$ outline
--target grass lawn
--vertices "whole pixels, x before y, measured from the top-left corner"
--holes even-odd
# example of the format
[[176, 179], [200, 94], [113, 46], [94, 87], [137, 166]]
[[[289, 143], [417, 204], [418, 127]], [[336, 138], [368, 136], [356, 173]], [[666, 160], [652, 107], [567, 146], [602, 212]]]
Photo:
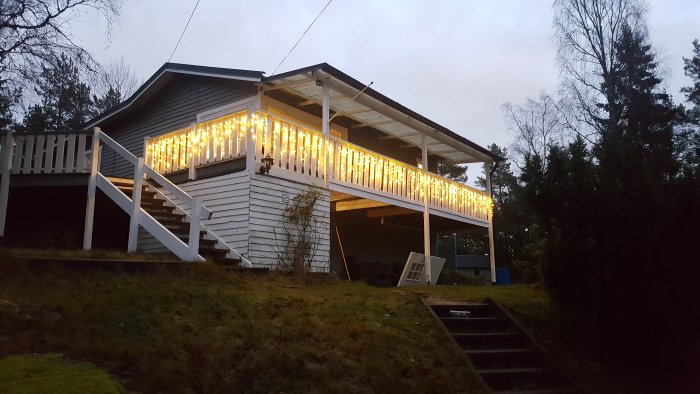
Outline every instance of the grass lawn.
[[[60, 353], [71, 359], [94, 363], [114, 376], [129, 390], [149, 392], [437, 392], [484, 392], [461, 357], [410, 290], [373, 288], [365, 284], [329, 280], [300, 282], [284, 277], [240, 277], [206, 264], [195, 265], [185, 270], [160, 269], [148, 272], [125, 272], [117, 270], [67, 269], [52, 265], [38, 269], [9, 258], [0, 259], [0, 358], [14, 354], [39, 353]], [[561, 325], [544, 292], [527, 286], [437, 286], [423, 289], [433, 297], [463, 301], [478, 301], [491, 297], [507, 305], [540, 337], [576, 368], [585, 367], [590, 381], [601, 381], [595, 365], [589, 366], [562, 333], [570, 328]]]
[[66, 394], [97, 393], [123, 393], [124, 391], [120, 384], [111, 378], [109, 374], [93, 365], [88, 363], [78, 363], [65, 360], [58, 354], [48, 354], [46, 355], [15, 355], [0, 359], [0, 392], [7, 394], [25, 394], [62, 393]]

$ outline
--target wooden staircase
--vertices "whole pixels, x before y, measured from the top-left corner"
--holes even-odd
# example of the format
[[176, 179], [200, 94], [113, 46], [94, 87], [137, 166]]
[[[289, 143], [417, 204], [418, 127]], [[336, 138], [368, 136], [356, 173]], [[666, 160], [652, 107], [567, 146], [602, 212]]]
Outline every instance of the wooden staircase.
[[539, 394], [570, 393], [579, 392], [571, 380], [552, 358], [517, 321], [507, 310], [488, 298], [484, 303], [474, 304], [442, 305], [426, 303], [432, 315], [452, 338], [454, 343], [463, 351], [472, 367], [478, 374], [484, 384], [495, 393]]
[[[144, 210], [176, 236], [186, 243], [188, 242], [189, 234], [189, 223], [185, 220], [186, 216], [177, 212], [175, 207], [166, 204], [165, 200], [159, 197], [149, 184], [144, 183], [141, 196], [141, 208]], [[206, 238], [207, 232], [203, 230], [199, 234], [199, 252], [201, 256], [210, 260], [217, 264], [233, 267], [239, 266], [241, 259], [228, 257], [229, 250], [216, 247], [219, 241]], [[133, 193], [133, 180], [131, 179], [109, 177], [109, 181], [113, 183], [118, 189], [131, 198]]]

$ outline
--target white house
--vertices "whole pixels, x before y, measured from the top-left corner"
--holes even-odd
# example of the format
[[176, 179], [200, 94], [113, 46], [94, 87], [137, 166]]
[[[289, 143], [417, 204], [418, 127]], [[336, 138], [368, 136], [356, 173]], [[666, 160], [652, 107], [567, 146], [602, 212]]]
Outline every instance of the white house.
[[491, 222], [492, 202], [488, 191], [481, 191], [436, 175], [438, 163], [483, 163], [489, 170], [500, 158], [458, 134], [405, 107], [325, 63], [268, 77], [261, 72], [167, 63], [124, 103], [90, 121], [84, 131], [59, 134], [4, 134], [3, 141], [1, 208], [3, 230], [10, 187], [21, 175], [73, 174], [84, 178], [88, 193], [83, 248], [91, 249], [93, 217], [100, 214], [99, 204], [95, 210], [95, 193], [104, 193], [130, 216], [128, 251], [157, 252], [170, 251], [183, 260], [198, 261], [206, 257], [231, 263], [239, 261], [246, 267], [277, 267], [283, 213], [297, 194], [313, 188], [322, 194], [314, 212], [321, 238], [313, 262], [313, 270], [345, 272], [349, 258], [357, 263], [390, 262], [403, 265], [410, 251], [430, 253], [431, 244], [438, 232], [482, 228], [491, 238], [491, 278], [495, 281]]

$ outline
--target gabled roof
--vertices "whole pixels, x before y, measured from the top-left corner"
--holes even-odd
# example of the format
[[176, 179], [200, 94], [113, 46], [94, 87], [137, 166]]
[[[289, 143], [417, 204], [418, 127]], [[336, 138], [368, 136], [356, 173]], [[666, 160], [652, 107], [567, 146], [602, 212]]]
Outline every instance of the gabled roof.
[[[331, 105], [339, 105], [343, 110], [340, 115], [350, 117], [365, 124], [370, 123], [375, 127], [408, 143], [418, 145], [421, 137], [409, 130], [418, 131], [430, 137], [428, 152], [448, 158], [454, 162], [487, 161], [499, 161], [504, 160], [481, 146], [435, 122], [413, 111], [371, 88], [367, 88], [364, 84], [326, 63], [319, 64], [267, 77], [261, 71], [243, 70], [173, 63], [166, 63], [157, 71], [135, 92], [124, 102], [87, 122], [83, 128], [90, 128], [127, 111], [146, 101], [170, 80], [174, 74], [182, 74], [247, 81], [267, 86], [290, 84], [288, 90], [308, 98], [317, 97], [320, 90], [316, 88], [316, 79], [324, 79], [334, 84], [333, 88], [346, 96], [343, 100], [333, 99]], [[347, 116], [353, 106], [357, 114]], [[366, 112], [362, 116], [359, 111]], [[372, 123], [367, 120], [376, 119]], [[357, 95], [356, 100], [350, 99]]]
[[173, 74], [178, 74], [197, 75], [202, 76], [256, 82], [261, 82], [264, 72], [260, 71], [243, 70], [204, 66], [173, 63], [166, 63], [158, 70], [138, 89], [126, 100], [118, 105], [88, 121], [84, 126], [86, 129], [94, 126], [130, 108], [142, 99], [148, 97], [155, 90], [157, 90], [165, 84]]
[[[337, 110], [342, 108], [341, 116], [346, 116], [364, 124], [371, 124], [378, 129], [410, 144], [420, 146], [422, 137], [415, 132], [418, 131], [430, 137], [428, 152], [447, 158], [452, 162], [495, 161], [502, 161], [503, 159], [481, 146], [391, 99], [326, 63], [321, 63], [315, 65], [263, 78], [262, 83], [272, 87], [278, 84], [287, 90], [313, 101], [320, 101], [321, 88], [315, 83], [317, 79], [325, 79], [333, 84], [331, 88], [345, 95], [331, 100], [331, 107]], [[463, 151], [472, 152], [468, 154]]]

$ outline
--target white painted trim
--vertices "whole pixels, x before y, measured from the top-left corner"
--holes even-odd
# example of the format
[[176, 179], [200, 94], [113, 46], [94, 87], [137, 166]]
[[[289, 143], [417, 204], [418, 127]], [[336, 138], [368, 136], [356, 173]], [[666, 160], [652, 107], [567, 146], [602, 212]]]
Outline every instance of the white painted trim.
[[180, 70], [167, 69], [163, 71], [168, 71], [173, 73], [190, 75], [205, 76], [216, 77], [216, 78], [236, 80], [258, 82], [262, 81], [260, 78], [248, 77], [235, 76], [215, 73], [199, 72], [188, 71]]
[[[192, 261], [188, 245], [186, 244], [156, 220], [147, 212], [141, 208], [140, 211], [140, 225], [143, 227], [169, 250], [179, 258], [184, 261]], [[96, 182], [97, 186], [125, 212], [130, 213], [132, 206], [132, 200], [127, 196], [106, 178], [98, 172]], [[199, 255], [193, 260], [202, 262], [206, 260]]]
[[99, 128], [94, 128], [91, 152], [90, 175], [88, 185], [86, 207], [83, 244], [83, 250], [88, 251], [92, 249], [92, 242], [94, 215], [96, 188], [96, 180], [99, 169], [99, 164], [101, 151], [100, 146], [100, 136], [101, 132]]
[[[375, 190], [330, 178], [328, 189], [334, 191], [374, 200], [413, 210], [419, 213], [423, 211], [422, 204], [394, 196], [389, 196], [377, 193]], [[476, 225], [482, 227], [488, 227], [488, 223], [474, 218], [459, 215], [434, 207], [429, 207], [430, 213], [433, 214], [465, 223]]]
[[199, 247], [202, 204], [202, 197], [193, 197], [192, 199], [190, 220], [188, 241], [189, 259], [191, 261], [196, 261], [199, 254]]
[[[495, 250], [493, 228], [493, 215], [491, 215], [489, 222], [488, 230], [489, 244], [489, 257], [491, 277], [491, 283], [496, 284], [495, 254]], [[491, 171], [492, 165], [489, 163], [484, 163], [484, 168], [486, 187], [486, 191], [490, 198], [492, 198]]]
[[2, 147], [2, 179], [0, 185], [0, 237], [4, 236], [8, 205], [9, 200], [10, 174], [12, 161], [13, 143], [12, 130], [7, 129], [6, 138]]
[[257, 96], [253, 95], [252, 96], [218, 107], [196, 114], [197, 123], [200, 123], [216, 119], [217, 118], [232, 114], [246, 110], [248, 106], [255, 102]]
[[134, 253], [137, 251], [138, 235], [138, 230], [140, 219], [142, 187], [143, 186], [144, 168], [144, 158], [138, 157], [136, 167], [135, 165], [132, 193], [132, 205], [128, 239], [127, 253]]
[[[432, 281], [431, 261], [430, 257], [431, 255], [430, 228], [430, 218], [428, 202], [428, 183], [423, 181], [423, 227], [424, 249], [424, 257], [425, 277], [427, 284], [434, 284]], [[422, 137], [422, 145], [421, 149], [422, 155], [422, 160], [423, 178], [424, 180], [428, 178], [428, 160], [427, 139], [424, 134]]]

